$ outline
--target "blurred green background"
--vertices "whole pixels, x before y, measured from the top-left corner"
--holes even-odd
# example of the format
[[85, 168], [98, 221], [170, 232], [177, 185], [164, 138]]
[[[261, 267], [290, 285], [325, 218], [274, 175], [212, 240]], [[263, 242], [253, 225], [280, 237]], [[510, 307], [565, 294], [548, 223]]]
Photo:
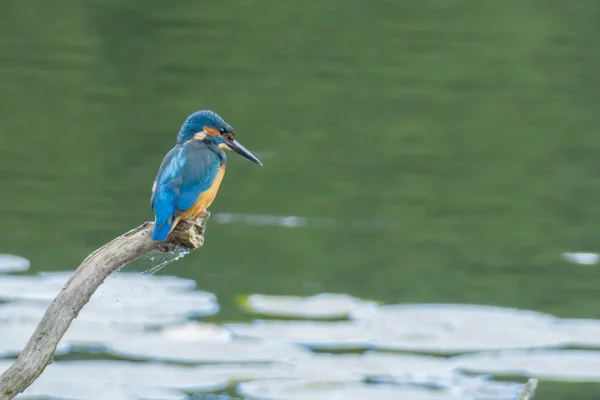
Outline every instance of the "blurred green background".
[[[218, 295], [224, 321], [248, 318], [236, 307], [235, 296], [247, 293], [308, 295], [323, 292], [341, 292], [386, 302], [440, 302], [496, 305], [538, 310], [563, 317], [600, 318], [600, 273], [597, 268], [568, 264], [559, 257], [565, 251], [595, 251], [600, 230], [599, 134], [600, 70], [600, 3], [596, 1], [455, 0], [307, 1], [84, 1], [4, 0], [0, 14], [0, 147], [2, 251], [29, 257], [34, 271], [73, 269], [92, 250], [153, 216], [149, 204], [151, 186], [163, 156], [174, 144], [178, 129], [187, 115], [199, 109], [214, 109], [236, 128], [239, 140], [263, 160], [262, 168], [231, 154], [227, 174], [211, 213], [307, 217], [306, 227], [209, 222], [206, 246], [161, 272], [197, 280], [200, 288]], [[597, 398], [597, 386], [540, 384], [539, 399]]]

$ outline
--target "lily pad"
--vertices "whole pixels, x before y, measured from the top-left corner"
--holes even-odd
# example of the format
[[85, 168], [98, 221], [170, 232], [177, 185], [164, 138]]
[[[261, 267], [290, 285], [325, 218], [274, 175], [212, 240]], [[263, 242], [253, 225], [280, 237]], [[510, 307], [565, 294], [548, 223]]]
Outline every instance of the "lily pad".
[[41, 276], [19, 275], [10, 275], [4, 276], [0, 275], [0, 300], [24, 300], [43, 301], [48, 303], [53, 300], [64, 285], [66, 279], [60, 283], [52, 280], [45, 279]]
[[399, 385], [403, 387], [420, 387], [462, 394], [469, 398], [486, 399], [497, 399], [514, 400], [523, 389], [525, 385], [517, 383], [492, 381], [489, 377], [468, 376], [459, 372], [456, 368], [455, 363], [445, 358], [406, 354], [394, 354], [378, 352], [370, 352], [363, 354], [347, 354], [341, 355], [319, 354], [314, 357], [294, 363], [296, 367], [295, 371], [298, 379], [335, 382], [356, 380]]
[[561, 255], [565, 260], [575, 264], [588, 265], [593, 265], [597, 263], [600, 257], [600, 255], [596, 253], [572, 253], [566, 252]]
[[69, 361], [55, 362], [49, 365], [39, 379], [46, 382], [63, 382], [69, 385], [72, 381], [97, 382], [111, 382], [117, 385], [125, 384], [144, 386], [155, 386], [161, 388], [174, 389], [191, 392], [204, 392], [224, 389], [228, 384], [228, 379], [217, 377], [200, 368], [154, 363], [142, 363], [125, 361], [103, 360], [90, 361]]
[[371, 378], [371, 382], [391, 384], [417, 386], [440, 390], [445, 390], [449, 392], [462, 394], [467, 397], [479, 400], [515, 400], [523, 391], [525, 387], [524, 383], [509, 382], [503, 381], [495, 381], [489, 376], [478, 376], [466, 375], [455, 371], [451, 374], [424, 375], [422, 374], [408, 374], [402, 375], [394, 374]]
[[[87, 348], [104, 350], [114, 343], [124, 342], [137, 337], [146, 337], [149, 333], [145, 330], [127, 325], [108, 324], [96, 321], [83, 321], [75, 320], [65, 335], [62, 342], [78, 349]], [[210, 342], [214, 341], [221, 342], [228, 342], [231, 338], [230, 332], [214, 324], [198, 323], [190, 323], [185, 325], [171, 326], [152, 334], [160, 340], [163, 339], [167, 344], [172, 341], [181, 342]]]
[[[124, 324], [136, 326], [161, 326], [184, 322], [190, 317], [212, 315], [219, 311], [215, 295], [203, 291], [191, 290], [194, 286], [187, 280], [127, 273], [118, 273], [114, 276], [109, 277], [106, 281], [95, 293], [79, 315], [78, 320], [111, 324]], [[1, 276], [0, 281], [0, 298], [14, 302], [0, 305], [0, 319], [9, 320], [15, 319], [37, 323], [45, 312], [47, 307], [62, 288], [71, 274], [66, 273], [35, 276]]]
[[230, 341], [232, 335], [230, 331], [217, 325], [208, 323], [191, 322], [182, 325], [172, 326], [162, 329], [161, 333], [164, 337], [184, 341], [205, 341], [209, 340], [222, 341]]
[[233, 332], [234, 336], [260, 339], [272, 341], [280, 341], [300, 344], [311, 348], [328, 349], [363, 349], [371, 346], [370, 334], [359, 324], [352, 322], [292, 321], [258, 320], [250, 324], [225, 324], [224, 326]]
[[284, 363], [274, 363], [261, 366], [255, 365], [226, 365], [213, 366], [209, 365], [201, 367], [212, 374], [227, 377], [232, 381], [245, 381], [271, 379], [299, 379], [307, 381], [324, 382], [361, 382], [365, 380], [370, 380], [379, 382], [457, 390], [459, 384], [465, 387], [467, 378], [457, 372], [454, 364], [443, 358], [403, 354], [390, 354], [373, 352], [362, 354], [344, 354], [340, 355], [326, 354], [313, 354], [308, 357]]
[[551, 315], [532, 311], [500, 307], [463, 304], [398, 304], [383, 306], [371, 309], [364, 309], [353, 312], [352, 318], [360, 320], [374, 322], [389, 320], [390, 318], [399, 319], [422, 326], [429, 326], [448, 330], [452, 329], [456, 330], [464, 327], [471, 328], [477, 325], [481, 328], [490, 325], [494, 327], [502, 326], [507, 323], [512, 325], [521, 324], [545, 326], [549, 323], [554, 322], [557, 318]]
[[297, 346], [256, 341], [233, 341], [229, 342], [209, 341], [199, 341], [177, 340], [165, 337], [158, 334], [149, 333], [144, 335], [138, 335], [129, 339], [120, 340], [110, 344], [107, 351], [115, 355], [137, 359], [159, 360], [184, 363], [238, 363], [287, 361], [309, 357], [311, 353]]
[[259, 363], [237, 364], [216, 364], [197, 366], [194, 368], [202, 373], [207, 374], [216, 378], [220, 378], [228, 380], [230, 384], [246, 381], [250, 381], [262, 379], [298, 378], [298, 374], [291, 363], [283, 362], [276, 362], [274, 363]]
[[378, 352], [368, 352], [363, 354], [343, 354], [339, 355], [325, 354], [318, 354], [313, 357], [295, 362], [298, 373], [303, 376], [321, 376], [327, 378], [330, 371], [346, 371], [361, 379], [369, 379], [386, 376], [405, 377], [409, 380], [418, 377], [449, 376], [454, 374], [455, 366], [444, 358], [429, 356], [402, 354], [394, 354]]
[[283, 296], [277, 296], [256, 294], [248, 296], [245, 300], [244, 305], [250, 311], [264, 315], [286, 317], [321, 319], [343, 318], [356, 311], [364, 309], [370, 309], [376, 306], [375, 302], [361, 300], [357, 298], [344, 294], [335, 294], [325, 293], [309, 297]]
[[143, 328], [130, 325], [122, 325], [98, 321], [94, 321], [75, 319], [63, 337], [61, 343], [78, 350], [103, 350], [110, 343], [139, 335], [144, 333]]
[[25, 258], [16, 255], [6, 254], [0, 254], [0, 273], [13, 272], [19, 272], [28, 270], [30, 266], [30, 261]]
[[[143, 294], [147, 297], [153, 292], [157, 292], [161, 294], [170, 293], [176, 291], [187, 292], [192, 290], [196, 287], [195, 281], [181, 278], [168, 276], [146, 275], [138, 273], [116, 272], [108, 277], [95, 293], [96, 297], [117, 293], [136, 295]], [[61, 272], [48, 272], [37, 275], [29, 275], [3, 276], [0, 280], [0, 297], [10, 300], [53, 300], [73, 273], [71, 270]]]
[[190, 398], [187, 395], [179, 391], [148, 385], [137, 385], [128, 383], [92, 380], [86, 378], [85, 380], [53, 381], [39, 379], [32, 384], [22, 395], [15, 397], [18, 399], [37, 399], [41, 398], [62, 399], [93, 400], [143, 400], [147, 399], [158, 400], [186, 400]]
[[513, 351], [491, 352], [453, 357], [451, 360], [456, 363], [456, 367], [467, 372], [489, 374], [497, 376], [513, 376], [518, 375], [558, 381], [585, 382], [600, 382], [600, 351], [576, 350], [528, 350], [526, 351]]
[[594, 348], [600, 348], [600, 320], [586, 319], [559, 319], [556, 323], [554, 327], [557, 330], [566, 334], [569, 338], [569, 346], [575, 347]]
[[370, 332], [375, 349], [396, 350], [448, 355], [489, 350], [555, 347], [565, 346], [569, 341], [569, 335], [552, 327], [558, 319], [552, 316], [535, 312], [496, 307], [442, 304], [415, 304], [386, 306], [371, 310], [354, 313], [353, 318], [364, 325], [365, 329]]
[[[0, 322], [0, 357], [16, 356], [21, 353], [27, 343], [34, 332], [36, 326], [28, 325], [23, 326], [10, 323], [6, 323]], [[56, 354], [63, 354], [69, 352], [69, 345], [60, 342], [56, 350]]]
[[238, 393], [252, 400], [338, 400], [351, 400], [396, 400], [400, 399], [421, 400], [465, 400], [471, 398], [442, 391], [431, 390], [426, 388], [404, 387], [393, 385], [370, 385], [362, 383], [342, 383], [338, 382], [330, 383], [326, 381], [298, 380], [266, 380], [243, 383], [238, 386]]

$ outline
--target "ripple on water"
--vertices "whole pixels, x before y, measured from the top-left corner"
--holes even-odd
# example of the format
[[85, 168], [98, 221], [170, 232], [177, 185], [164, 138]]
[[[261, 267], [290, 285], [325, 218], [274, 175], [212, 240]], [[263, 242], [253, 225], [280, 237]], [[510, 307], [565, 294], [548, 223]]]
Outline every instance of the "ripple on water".
[[362, 300], [345, 294], [336, 294], [325, 293], [309, 297], [281, 296], [254, 294], [247, 297], [242, 304], [250, 311], [264, 315], [273, 316], [318, 319], [324, 318], [326, 319], [347, 317], [351, 313], [366, 309], [372, 309], [376, 306], [375, 302]]
[[25, 258], [19, 256], [8, 254], [0, 254], [0, 273], [15, 272], [19, 272], [28, 270], [30, 265], [30, 261]]

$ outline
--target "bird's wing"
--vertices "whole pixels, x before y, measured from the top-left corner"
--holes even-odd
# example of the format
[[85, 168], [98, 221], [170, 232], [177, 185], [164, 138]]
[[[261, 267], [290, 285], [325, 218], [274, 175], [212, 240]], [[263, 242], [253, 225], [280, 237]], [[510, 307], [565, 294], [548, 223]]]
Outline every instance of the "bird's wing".
[[164, 198], [164, 193], [165, 187], [169, 186], [168, 184], [170, 180], [174, 178], [176, 174], [174, 170], [176, 169], [173, 165], [173, 160], [177, 155], [178, 157], [181, 150], [182, 150], [181, 146], [177, 145], [167, 153], [163, 160], [161, 164], [152, 188], [151, 203], [152, 208], [154, 209], [155, 203], [158, 197], [159, 191], [162, 195], [161, 198]]
[[222, 161], [221, 156], [200, 142], [193, 141], [184, 147], [184, 152], [186, 155], [186, 162], [183, 166], [183, 181], [180, 188], [176, 206], [180, 212], [186, 211], [194, 205], [200, 194], [208, 190], [212, 185], [219, 171]]
[[173, 216], [178, 216], [192, 207], [200, 195], [211, 187], [218, 173], [221, 162], [221, 157], [210, 149], [200, 142], [193, 141], [177, 146], [168, 153], [162, 164], [157, 177], [152, 197], [152, 205], [157, 215], [166, 218]]

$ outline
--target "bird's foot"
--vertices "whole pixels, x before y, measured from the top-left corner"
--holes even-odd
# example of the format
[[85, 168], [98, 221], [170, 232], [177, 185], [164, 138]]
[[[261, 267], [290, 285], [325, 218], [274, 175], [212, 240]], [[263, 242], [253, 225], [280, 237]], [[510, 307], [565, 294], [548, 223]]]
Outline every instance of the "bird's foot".
[[173, 242], [176, 244], [181, 244], [190, 249], [195, 249], [201, 247], [204, 242], [204, 233], [206, 226], [206, 222], [210, 215], [207, 211], [194, 218], [180, 221], [169, 237], [169, 242]]

